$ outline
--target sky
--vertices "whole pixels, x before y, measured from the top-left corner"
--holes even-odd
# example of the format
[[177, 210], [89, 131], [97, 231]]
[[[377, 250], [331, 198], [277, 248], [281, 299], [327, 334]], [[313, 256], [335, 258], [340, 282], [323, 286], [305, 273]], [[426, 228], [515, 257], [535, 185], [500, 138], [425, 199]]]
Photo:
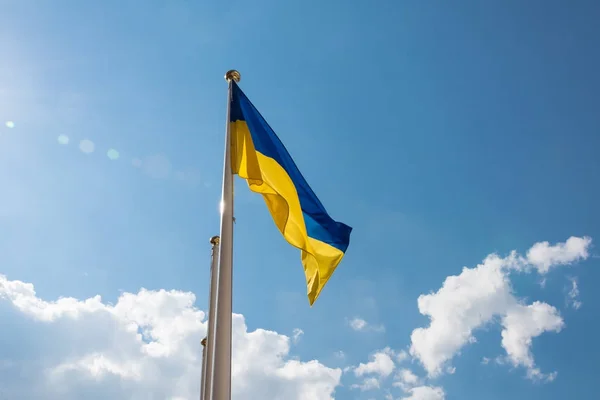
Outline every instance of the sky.
[[222, 76], [232, 67], [242, 72], [240, 86], [276, 132], [333, 218], [354, 227], [348, 252], [313, 307], [309, 307], [299, 251], [283, 241], [261, 198], [236, 179], [235, 201], [233, 353], [233, 399], [338, 400], [452, 400], [597, 399], [596, 361], [600, 355], [597, 285], [600, 281], [599, 225], [600, 127], [599, 3], [591, 0], [421, 1], [290, 1], [78, 0], [0, 0], [0, 278], [0, 399], [197, 399], [200, 385], [201, 338], [205, 337], [211, 237], [218, 234], [227, 86]]

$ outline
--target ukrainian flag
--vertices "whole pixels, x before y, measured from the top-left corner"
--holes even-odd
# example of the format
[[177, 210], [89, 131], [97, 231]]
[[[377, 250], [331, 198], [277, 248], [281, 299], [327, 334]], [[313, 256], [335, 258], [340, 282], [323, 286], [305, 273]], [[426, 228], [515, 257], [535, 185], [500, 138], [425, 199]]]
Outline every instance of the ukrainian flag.
[[232, 92], [230, 116], [232, 171], [247, 181], [251, 190], [262, 195], [276, 225], [286, 240], [292, 245], [301, 250], [301, 257], [305, 272], [308, 298], [312, 305], [342, 259], [347, 249], [352, 228], [331, 218], [302, 175], [282, 143], [275, 133], [235, 82], [232, 80]]

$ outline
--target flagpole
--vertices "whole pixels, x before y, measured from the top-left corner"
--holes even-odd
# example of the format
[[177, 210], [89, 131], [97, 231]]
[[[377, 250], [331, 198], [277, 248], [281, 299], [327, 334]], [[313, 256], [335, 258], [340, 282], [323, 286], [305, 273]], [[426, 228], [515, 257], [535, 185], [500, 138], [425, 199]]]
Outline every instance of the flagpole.
[[230, 117], [233, 81], [239, 82], [240, 76], [239, 71], [231, 70], [226, 73], [225, 78], [228, 83], [228, 96], [227, 101], [225, 147], [224, 156], [222, 196], [220, 207], [221, 211], [220, 240], [219, 259], [217, 273], [217, 288], [215, 310], [214, 336], [210, 337], [208, 341], [214, 343], [210, 392], [208, 400], [231, 400], [231, 394], [232, 312], [232, 282], [233, 236], [233, 188], [234, 184], [231, 163], [231, 142]]
[[200, 398], [200, 400], [205, 400], [205, 389], [207, 370], [206, 366], [207, 364], [206, 351], [207, 337], [206, 337], [201, 341], [202, 349], [202, 354], [201, 375]]
[[209, 341], [208, 337], [214, 337], [215, 315], [217, 276], [217, 269], [220, 241], [219, 236], [214, 236], [210, 239], [211, 247], [210, 282], [209, 294], [208, 313], [207, 332], [206, 336], [201, 343], [203, 347], [202, 358], [201, 393], [200, 400], [207, 400], [210, 392], [210, 386], [212, 374], [212, 363], [214, 350], [214, 341]]

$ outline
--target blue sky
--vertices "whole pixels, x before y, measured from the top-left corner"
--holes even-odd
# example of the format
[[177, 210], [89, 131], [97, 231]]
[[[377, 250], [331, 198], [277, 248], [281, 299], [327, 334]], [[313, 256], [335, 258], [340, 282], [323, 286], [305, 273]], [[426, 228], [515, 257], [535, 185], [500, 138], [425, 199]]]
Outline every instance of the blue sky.
[[[36, 299], [51, 302], [63, 296], [84, 300], [100, 294], [103, 304], [121, 304], [121, 293], [139, 294], [140, 288], [195, 293], [197, 309], [207, 309], [209, 238], [217, 233], [226, 103], [225, 71], [234, 67], [242, 73], [241, 87], [274, 129], [331, 215], [354, 228], [348, 253], [313, 308], [309, 308], [298, 251], [286, 244], [273, 224], [261, 199], [236, 180], [234, 312], [244, 315], [248, 330], [265, 329], [287, 336], [291, 344], [282, 362], [319, 360], [320, 371], [345, 370], [335, 385], [335, 399], [440, 399], [439, 393], [419, 398], [413, 387], [442, 388], [446, 399], [595, 399], [594, 360], [600, 355], [595, 314], [600, 304], [594, 288], [599, 279], [597, 252], [584, 238], [599, 239], [600, 193], [594, 184], [600, 174], [599, 147], [600, 58], [596, 55], [600, 7], [596, 2], [532, 1], [289, 1], [219, 2], [107, 0], [103, 2], [0, 0], [0, 183], [4, 188], [0, 203], [0, 276], [34, 285]], [[443, 365], [444, 372], [433, 377], [415, 352], [398, 361], [412, 347], [411, 332], [430, 325], [430, 318], [419, 311], [418, 296], [439, 292], [447, 278], [477, 265], [494, 251], [503, 258], [516, 249], [533, 267], [505, 264], [505, 273], [519, 306], [541, 301], [555, 307], [542, 330], [558, 330], [557, 314], [564, 321], [559, 332], [544, 332], [533, 338], [531, 351], [542, 374], [558, 373], [552, 382], [527, 378], [527, 366], [511, 364], [500, 340], [504, 322], [517, 308], [509, 298], [491, 319], [473, 329], [474, 342], [461, 345]], [[18, 375], [20, 350], [45, 333], [51, 320], [53, 333], [76, 329], [74, 320], [47, 318], [39, 324], [7, 290], [7, 282], [0, 296], [0, 314], [5, 322], [0, 337], [0, 368]], [[572, 236], [582, 239], [571, 247], [542, 249], [542, 256], [575, 264], [540, 273], [543, 263], [527, 256], [527, 250], [537, 242], [563, 243]], [[95, 341], [86, 341], [78, 350], [53, 351], [51, 367], [99, 351]], [[396, 359], [393, 372], [357, 372], [378, 353]], [[393, 384], [404, 367], [419, 377], [419, 383], [405, 389]], [[379, 389], [351, 388], [376, 377]], [[86, 391], [83, 377], [70, 377], [71, 387]], [[459, 316], [474, 310], [459, 301], [453, 311]], [[201, 325], [190, 332], [190, 343], [201, 339]], [[361, 331], [351, 328], [355, 317], [368, 322]], [[291, 338], [296, 327], [304, 332], [296, 344]], [[108, 357], [118, 344], [108, 344], [103, 349]], [[114, 398], [134, 398], [115, 389]], [[106, 155], [111, 148], [119, 153], [114, 161]], [[129, 378], [112, 374], [110, 383]], [[166, 391], [157, 398], [178, 398]], [[48, 358], [42, 351], [30, 357]]]

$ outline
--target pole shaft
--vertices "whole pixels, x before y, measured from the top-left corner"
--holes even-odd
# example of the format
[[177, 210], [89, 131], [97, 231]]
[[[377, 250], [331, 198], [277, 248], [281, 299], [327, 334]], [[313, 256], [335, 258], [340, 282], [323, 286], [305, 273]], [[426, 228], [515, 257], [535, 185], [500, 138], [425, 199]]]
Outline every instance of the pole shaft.
[[206, 339], [205, 337], [202, 341], [202, 360], [201, 369], [202, 367], [201, 374], [201, 381], [200, 396], [200, 400], [205, 400], [205, 393], [206, 377], [206, 373], [207, 369], [206, 366], [207, 361], [206, 352], [207, 351], [206, 346]]
[[214, 341], [207, 338], [214, 337], [215, 315], [215, 311], [217, 287], [217, 269], [220, 244], [220, 238], [217, 236], [210, 238], [211, 248], [210, 281], [208, 310], [207, 333], [205, 340], [204, 338], [202, 368], [201, 391], [200, 400], [207, 400], [211, 389], [213, 360], [214, 350]]
[[217, 285], [214, 334], [208, 341], [214, 343], [214, 353], [212, 361], [212, 369], [211, 390], [209, 400], [231, 400], [231, 394], [232, 314], [232, 284], [233, 240], [233, 187], [234, 183], [231, 165], [231, 141], [230, 116], [232, 89], [232, 80], [229, 79], [226, 120], [226, 127], [221, 208], [220, 243], [217, 273]]

